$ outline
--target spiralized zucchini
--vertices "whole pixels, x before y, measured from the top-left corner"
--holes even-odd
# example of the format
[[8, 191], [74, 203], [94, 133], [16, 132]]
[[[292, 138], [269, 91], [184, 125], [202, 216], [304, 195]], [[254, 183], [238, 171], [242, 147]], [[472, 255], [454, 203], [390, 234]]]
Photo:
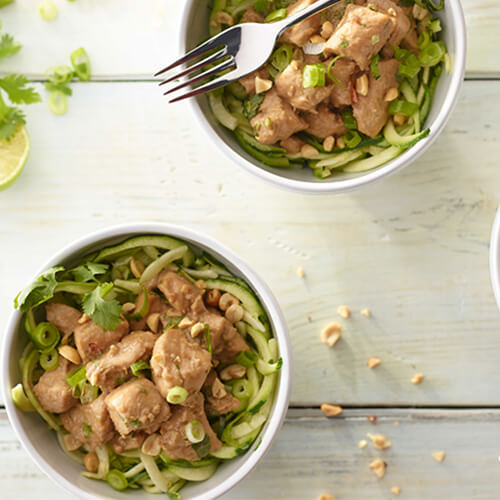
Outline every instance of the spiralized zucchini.
[[[375, 138], [368, 137], [359, 131], [350, 107], [340, 110], [348, 132], [336, 142], [336, 147], [325, 150], [322, 139], [305, 132], [299, 132], [296, 136], [305, 143], [315, 148], [318, 154], [305, 156], [301, 153], [290, 154], [277, 145], [263, 145], [256, 140], [257, 130], [252, 130], [250, 120], [258, 111], [265, 94], [247, 95], [245, 88], [237, 81], [208, 95], [208, 99], [213, 115], [219, 123], [233, 132], [241, 149], [264, 165], [277, 168], [308, 167], [318, 179], [327, 179], [339, 173], [359, 173], [379, 167], [395, 158], [429, 135], [430, 129], [423, 128], [431, 107], [435, 89], [443, 69], [449, 74], [453, 62], [440, 35], [442, 29], [440, 19], [433, 17], [433, 12], [444, 8], [444, 0], [415, 0], [420, 6], [429, 9], [430, 15], [417, 22], [418, 42], [418, 55], [405, 49], [394, 47], [395, 56], [400, 62], [398, 78], [401, 97], [397, 102], [390, 103], [392, 110], [412, 110], [407, 122], [410, 126], [395, 127], [390, 116], [384, 131]], [[214, 0], [210, 20], [210, 33], [215, 34], [229, 27], [217, 20], [229, 17], [236, 23], [241, 22], [241, 18], [247, 7], [255, 7], [268, 23], [283, 17], [287, 4], [292, 4], [295, 0], [270, 0], [261, 2], [254, 0]], [[279, 41], [268, 63], [269, 77], [272, 80], [287, 67], [293, 56], [293, 47]], [[304, 69], [317, 70], [312, 80], [304, 75], [304, 86], [324, 86], [325, 69], [323, 64], [309, 64]], [[376, 54], [369, 67], [375, 79], [380, 77], [380, 55]], [[331, 62], [326, 72], [334, 85], [343, 86], [331, 73], [331, 68], [341, 56], [337, 56]], [[380, 146], [381, 150], [373, 149], [374, 145]], [[329, 10], [323, 14], [328, 18]]]
[[[243, 308], [242, 318], [235, 326], [244, 337], [249, 349], [239, 354], [235, 363], [242, 361], [238, 377], [245, 371], [242, 377], [228, 380], [229, 366], [220, 363], [216, 369], [225, 383], [226, 392], [240, 400], [240, 407], [225, 415], [207, 414], [208, 420], [223, 445], [219, 450], [210, 455], [205, 442], [209, 438], [199, 420], [190, 421], [185, 432], [194, 449], [205, 450], [198, 461], [174, 460], [163, 451], [156, 456], [149, 455], [146, 447], [115, 454], [106, 443], [94, 449], [98, 462], [97, 470], [81, 472], [88, 479], [105, 481], [116, 490], [141, 488], [150, 493], [163, 493], [178, 499], [181, 488], [188, 482], [206, 480], [215, 473], [219, 464], [243, 454], [251, 447], [268, 418], [282, 360], [266, 312], [250, 286], [211, 256], [192, 247], [187, 243], [165, 236], [147, 235], [135, 237], [91, 255], [74, 268], [67, 270], [61, 267], [51, 269], [18, 296], [18, 306], [26, 312], [24, 325], [29, 341], [21, 357], [22, 382], [12, 389], [12, 399], [21, 411], [36, 411], [56, 433], [60, 446], [72, 460], [83, 465], [90, 448], [84, 444], [75, 451], [71, 437], [62, 426], [58, 416], [44, 410], [32, 389], [44, 372], [57, 369], [58, 351], [61, 345], [75, 344], [71, 335], [61, 335], [56, 326], [45, 320], [44, 302], [67, 303], [77, 308], [98, 291], [97, 305], [107, 301], [103, 309], [122, 316], [122, 304], [138, 301], [141, 306], [126, 313], [128, 320], [140, 320], [148, 316], [150, 300], [147, 285], [159, 273], [167, 268], [192, 282], [203, 280], [202, 288], [232, 294]], [[82, 404], [88, 404], [97, 398], [100, 390], [86, 379], [85, 364], [69, 371], [66, 381]], [[168, 391], [167, 400], [171, 405], [183, 405], [189, 394], [183, 387], [177, 386]], [[131, 375], [138, 377], [150, 377], [150, 363], [144, 359], [131, 364]], [[181, 318], [174, 318], [164, 329], [174, 328]], [[143, 268], [139, 278], [131, 271]], [[106, 321], [98, 313], [93, 320]], [[41, 286], [45, 292], [41, 301], [39, 293]], [[207, 341], [207, 350], [211, 352], [211, 344]], [[205, 333], [210, 338], [208, 328]]]

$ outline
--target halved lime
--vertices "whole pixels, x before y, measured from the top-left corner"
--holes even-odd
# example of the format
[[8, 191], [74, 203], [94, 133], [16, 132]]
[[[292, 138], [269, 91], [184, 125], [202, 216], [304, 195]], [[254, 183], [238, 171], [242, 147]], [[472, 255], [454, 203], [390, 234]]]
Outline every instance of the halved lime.
[[7, 188], [15, 181], [22, 171], [28, 157], [30, 149], [30, 143], [28, 134], [25, 127], [20, 127], [15, 136], [8, 142], [5, 140], [0, 140], [0, 191]]

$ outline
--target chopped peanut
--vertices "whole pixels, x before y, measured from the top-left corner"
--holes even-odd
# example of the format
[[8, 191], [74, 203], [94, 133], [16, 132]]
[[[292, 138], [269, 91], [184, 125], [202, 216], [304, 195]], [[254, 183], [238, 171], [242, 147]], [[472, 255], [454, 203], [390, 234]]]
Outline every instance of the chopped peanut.
[[131, 271], [135, 278], [140, 278], [145, 268], [144, 264], [139, 260], [135, 259], [132, 258], [130, 262], [130, 267]]
[[341, 336], [342, 328], [340, 324], [336, 322], [328, 324], [321, 332], [320, 337], [321, 342], [326, 345], [330, 347], [334, 346], [336, 342], [340, 339]]
[[382, 450], [384, 450], [391, 447], [391, 443], [386, 437], [381, 434], [367, 434], [367, 435], [372, 441], [375, 448]]
[[149, 435], [143, 443], [141, 450], [146, 455], [152, 456], [156, 456], [160, 454], [161, 450], [161, 436], [156, 433]]
[[335, 500], [335, 497], [331, 495], [327, 494], [321, 494], [318, 498], [318, 500]]
[[158, 328], [160, 320], [160, 314], [158, 313], [153, 313], [147, 317], [146, 322], [147, 325], [153, 333], [158, 333]]
[[440, 463], [444, 461], [446, 455], [444, 451], [437, 451], [432, 453], [432, 457], [438, 462]]
[[344, 137], [338, 137], [336, 140], [336, 144], [339, 149], [344, 149], [345, 147], [345, 142], [343, 138]]
[[82, 361], [80, 355], [77, 350], [73, 347], [68, 345], [63, 345], [59, 347], [58, 351], [60, 355], [72, 363], [76, 365], [78, 365], [82, 363]]
[[360, 311], [363, 316], [366, 317], [371, 317], [371, 311], [369, 309], [365, 308]]
[[370, 468], [374, 471], [378, 478], [380, 478], [384, 477], [387, 464], [383, 461], [380, 459], [376, 459], [370, 463]]
[[368, 443], [367, 440], [360, 440], [358, 443], [358, 448], [362, 449], [366, 447]]
[[319, 152], [317, 149], [312, 146], [308, 144], [306, 144], [302, 146], [301, 151], [301, 155], [305, 158], [313, 158], [317, 156], [318, 156]]
[[273, 85], [272, 81], [267, 79], [263, 79], [256, 75], [255, 80], [255, 90], [257, 94], [260, 94], [266, 92], [271, 89]]
[[335, 139], [333, 136], [329, 136], [325, 138], [323, 142], [323, 148], [326, 150], [324, 151], [330, 152], [332, 151], [335, 145]]
[[397, 16], [397, 14], [394, 8], [390, 7], [392, 8], [387, 9], [389, 10], [387, 11], [390, 16], [395, 17]]
[[390, 88], [386, 93], [384, 99], [387, 102], [391, 102], [395, 100], [399, 96], [399, 92], [397, 88], [393, 87], [394, 88]]
[[401, 488], [398, 486], [394, 486], [391, 488], [391, 492], [395, 495], [399, 495], [401, 491]]
[[421, 373], [417, 373], [412, 377], [411, 382], [416, 385], [422, 383], [422, 382], [424, 379], [424, 375]]
[[[79, 318], [78, 323], [79, 324], [83, 324], [87, 323], [90, 319], [90, 317], [85, 313]], [[135, 306], [133, 303], [133, 308], [135, 308]], [[125, 307], [125, 304], [124, 305]]]
[[330, 38], [334, 31], [334, 27], [332, 23], [329, 21], [325, 21], [322, 25], [321, 33], [321, 37], [326, 40]]
[[244, 315], [244, 311], [240, 304], [231, 304], [225, 312], [225, 316], [228, 321], [232, 324], [237, 323], [235, 322], [241, 321]]
[[318, 35], [314, 35], [310, 38], [310, 42], [314, 44], [318, 44], [325, 43], [325, 39], [322, 37]]
[[192, 326], [190, 333], [191, 335], [191, 337], [195, 338], [203, 332], [205, 328], [204, 324], [200, 322], [199, 322]]
[[239, 304], [239, 300], [235, 297], [232, 295], [228, 293], [224, 293], [220, 298], [219, 303], [219, 307], [222, 311], [226, 311], [231, 305], [235, 304]]
[[349, 318], [351, 314], [349, 308], [346, 306], [342, 305], [338, 307], [337, 311], [338, 313], [342, 318], [347, 319]]
[[87, 471], [93, 473], [97, 472], [99, 465], [99, 459], [96, 453], [94, 452], [90, 452], [85, 455], [84, 460], [84, 464]]
[[404, 125], [408, 121], [408, 117], [406, 115], [398, 113], [396, 113], [393, 117], [393, 121], [396, 126], [400, 126]]
[[222, 370], [219, 375], [222, 381], [228, 381], [234, 379], [242, 378], [246, 374], [246, 369], [244, 366], [237, 364], [232, 364]]
[[179, 322], [178, 327], [182, 329], [188, 328], [192, 327], [195, 323], [194, 321], [186, 316]]
[[333, 417], [337, 416], [342, 413], [342, 408], [341, 406], [325, 403], [324, 402], [321, 406], [321, 411], [328, 417]]
[[[123, 304], [122, 309], [124, 313], [130, 313], [136, 308], [135, 304], [131, 302], [128, 302]], [[80, 321], [82, 318], [79, 320]]]
[[376, 424], [377, 422], [377, 416], [368, 416], [366, 417], [369, 422], [373, 424]]
[[368, 359], [367, 366], [372, 369], [381, 364], [381, 362], [380, 358], [376, 357], [372, 357]]
[[368, 89], [369, 85], [368, 76], [364, 74], [356, 79], [356, 92], [360, 95], [365, 97], [368, 93]]
[[218, 307], [219, 305], [219, 301], [221, 297], [221, 292], [217, 289], [211, 289], [206, 293], [205, 298], [205, 303], [209, 306], [214, 307]]
[[305, 272], [302, 266], [299, 266], [297, 269], [297, 275], [301, 278], [303, 278], [305, 276]]

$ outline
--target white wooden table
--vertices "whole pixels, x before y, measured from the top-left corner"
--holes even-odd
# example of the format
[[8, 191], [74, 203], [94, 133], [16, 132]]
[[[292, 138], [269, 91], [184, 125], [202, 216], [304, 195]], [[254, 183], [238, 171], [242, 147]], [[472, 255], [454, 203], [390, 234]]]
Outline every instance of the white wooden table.
[[[463, 0], [469, 31], [468, 76], [454, 116], [437, 144], [413, 166], [374, 187], [341, 196], [311, 197], [280, 191], [246, 175], [215, 151], [202, 134], [184, 104], [169, 107], [149, 75], [177, 54], [172, 46], [183, 2], [168, 0], [79, 0], [74, 3], [56, 0], [61, 15], [53, 24], [42, 21], [36, 12], [38, 0], [19, 0], [0, 11], [3, 27], [25, 45], [17, 56], [0, 63], [0, 74], [16, 71], [30, 75], [43, 95], [44, 70], [67, 61], [71, 51], [83, 45], [92, 57], [93, 82], [75, 85], [66, 117], [51, 116], [44, 102], [26, 109], [33, 150], [24, 173], [15, 185], [0, 195], [0, 332], [4, 329], [15, 295], [40, 265], [61, 246], [90, 231], [123, 221], [153, 220], [174, 222], [202, 230], [233, 248], [267, 280], [283, 307], [291, 332], [295, 362], [291, 407], [280, 437], [263, 463], [226, 499], [314, 499], [322, 492], [334, 493], [337, 499], [389, 499], [392, 485], [401, 486], [401, 499], [498, 499], [500, 495], [500, 317], [490, 287], [488, 271], [489, 232], [499, 200], [500, 58], [498, 30], [500, 6], [497, 0]], [[51, 484], [20, 448], [4, 413], [0, 413], [0, 495], [2, 499], [35, 499], [49, 491], [52, 500], [68, 499], [69, 495]], [[351, 320], [343, 320], [344, 336], [333, 350], [319, 343], [319, 330], [329, 321], [338, 320], [336, 309], [344, 303], [354, 312]], [[370, 445], [361, 451], [356, 445], [369, 432], [382, 432], [392, 441], [392, 449], [379, 453]], [[324, 401], [340, 403], [346, 408], [342, 416], [327, 421], [318, 409]], [[367, 465], [376, 456], [388, 462], [387, 475], [379, 481]], [[365, 364], [370, 356], [380, 356], [383, 365], [370, 371]], [[409, 381], [416, 371], [426, 374], [424, 383], [415, 387]], [[446, 461], [438, 465], [430, 455], [437, 450], [447, 451]], [[358, 312], [368, 306], [374, 315], [367, 319]], [[379, 416], [376, 427], [365, 419], [367, 415]], [[295, 272], [299, 265], [307, 272], [302, 281]]]

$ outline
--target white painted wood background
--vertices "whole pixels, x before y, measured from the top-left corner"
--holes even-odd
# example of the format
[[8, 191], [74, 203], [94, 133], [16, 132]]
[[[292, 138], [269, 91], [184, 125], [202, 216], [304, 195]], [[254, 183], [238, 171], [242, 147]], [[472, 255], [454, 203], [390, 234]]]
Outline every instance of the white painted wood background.
[[[18, 0], [0, 11], [3, 27], [25, 45], [16, 57], [0, 62], [0, 73], [18, 71], [40, 80], [48, 67], [66, 62], [72, 50], [83, 45], [91, 56], [95, 81], [75, 86], [66, 117], [51, 116], [44, 103], [26, 108], [33, 149], [24, 173], [12, 188], [0, 194], [0, 333], [4, 329], [15, 293], [30, 279], [37, 268], [60, 247], [90, 231], [123, 221], [156, 220], [185, 224], [221, 240], [248, 261], [270, 285], [283, 307], [291, 332], [295, 362], [291, 411], [277, 443], [264, 463], [226, 498], [243, 499], [307, 499], [328, 491], [343, 499], [388, 499], [391, 485], [402, 486], [401, 499], [499, 499], [500, 408], [500, 316], [493, 299], [488, 276], [488, 241], [495, 210], [500, 201], [499, 139], [500, 105], [498, 31], [500, 4], [492, 0], [464, 0], [469, 34], [468, 78], [455, 113], [437, 144], [413, 166], [378, 185], [346, 195], [314, 197], [280, 191], [245, 174], [216, 152], [202, 134], [184, 104], [169, 107], [149, 75], [171, 57], [182, 3], [169, 0], [79, 0], [75, 3], [55, 0], [61, 12], [55, 23], [43, 23], [36, 11], [38, 0]], [[4, 416], [0, 417], [0, 483], [2, 499], [34, 499], [51, 485], [21, 450]], [[386, 477], [379, 482], [367, 466], [374, 449], [357, 450], [357, 441], [377, 429], [394, 441], [392, 450], [380, 453], [390, 463]], [[337, 305], [350, 305], [354, 317], [344, 322], [344, 337], [331, 351], [318, 342], [319, 331], [328, 321], [337, 320]], [[345, 411], [345, 418], [326, 421], [318, 411], [299, 408], [316, 407], [326, 400], [364, 409]], [[448, 451], [445, 463], [437, 465], [429, 455], [436, 449]], [[383, 365], [371, 371], [365, 366], [369, 356], [380, 356]], [[416, 387], [409, 382], [416, 370], [425, 374], [425, 383]], [[379, 414], [377, 428], [365, 421], [367, 414]], [[50, 496], [57, 500], [70, 497], [58, 489]], [[371, 308], [373, 318], [361, 317], [360, 308]], [[299, 264], [307, 271], [303, 281], [295, 273]]]

